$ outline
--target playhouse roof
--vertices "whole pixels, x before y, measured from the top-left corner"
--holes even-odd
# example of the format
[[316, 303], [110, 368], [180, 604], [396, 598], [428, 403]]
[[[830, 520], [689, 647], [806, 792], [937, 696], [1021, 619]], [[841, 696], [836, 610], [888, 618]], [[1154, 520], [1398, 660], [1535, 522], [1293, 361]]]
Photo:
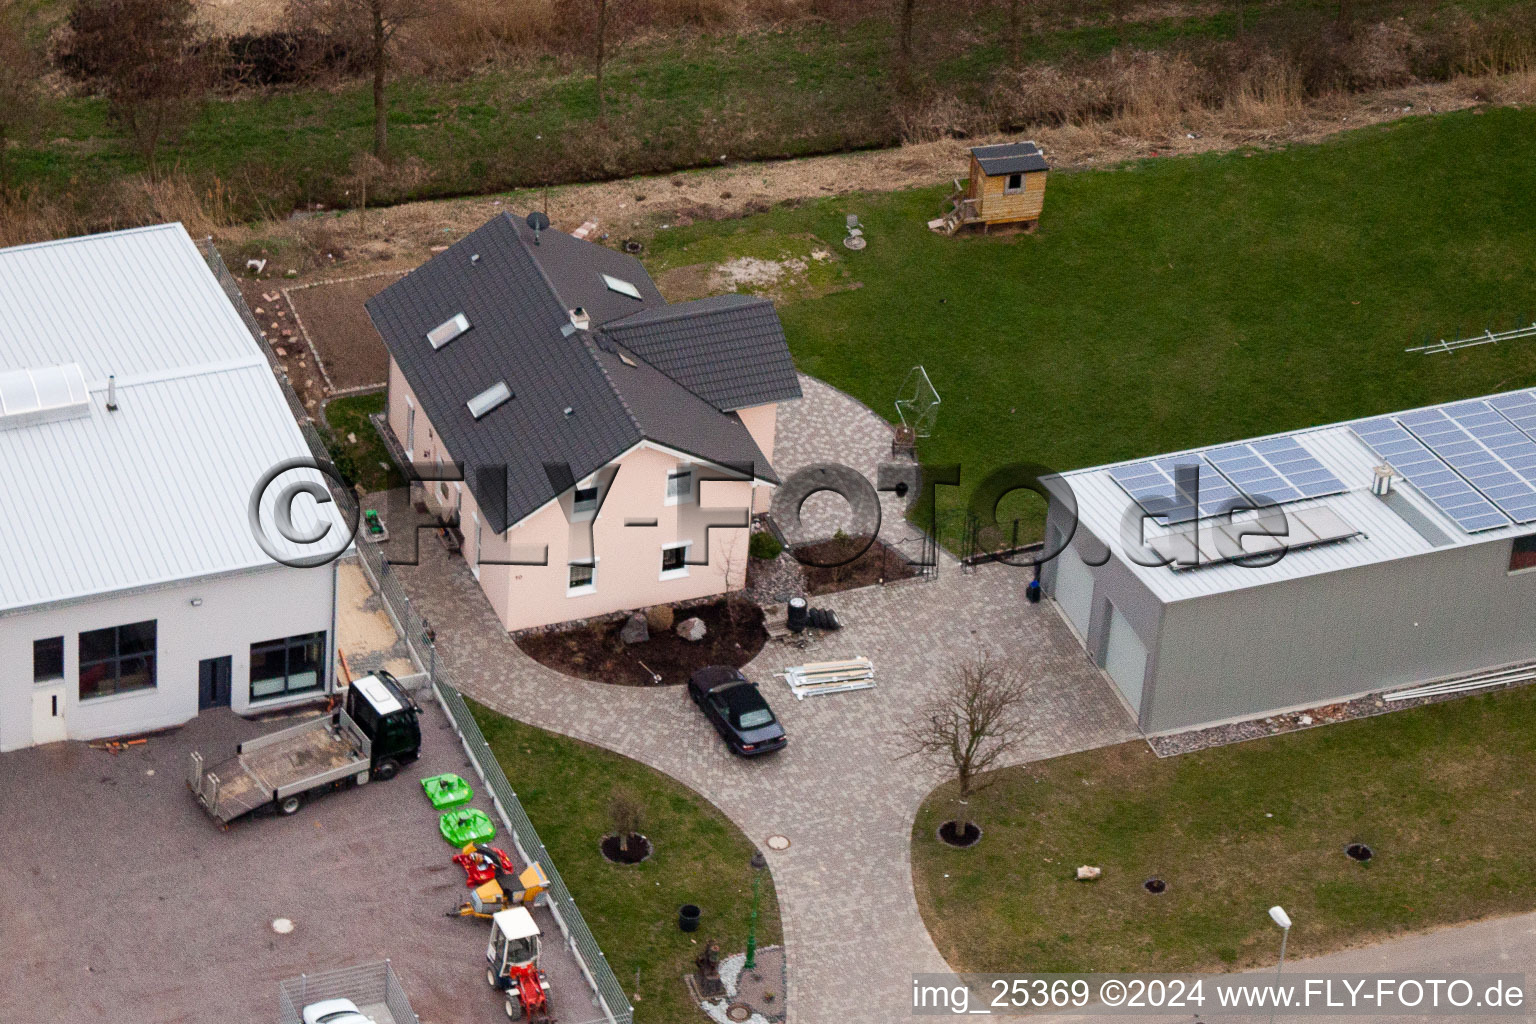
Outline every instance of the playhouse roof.
[[971, 150], [984, 174], [990, 176], [1048, 170], [1048, 165], [1038, 145], [1031, 141], [976, 147]]

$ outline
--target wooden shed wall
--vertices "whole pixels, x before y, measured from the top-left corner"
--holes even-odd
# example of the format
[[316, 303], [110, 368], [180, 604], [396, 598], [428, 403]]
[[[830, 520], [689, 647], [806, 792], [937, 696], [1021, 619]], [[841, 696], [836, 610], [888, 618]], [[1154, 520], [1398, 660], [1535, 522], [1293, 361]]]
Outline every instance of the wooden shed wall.
[[[1025, 173], [1023, 191], [1007, 195], [1007, 175], [982, 176], [973, 161], [973, 173], [980, 177], [979, 218], [988, 222], [1028, 221], [1039, 219], [1043, 206], [1043, 200], [1048, 172], [1042, 171]], [[976, 195], [974, 182], [971, 195]]]

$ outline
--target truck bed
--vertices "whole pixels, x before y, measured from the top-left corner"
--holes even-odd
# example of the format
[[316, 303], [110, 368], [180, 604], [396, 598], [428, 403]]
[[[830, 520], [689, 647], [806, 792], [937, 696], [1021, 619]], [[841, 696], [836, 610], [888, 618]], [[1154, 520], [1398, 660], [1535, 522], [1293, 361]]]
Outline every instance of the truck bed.
[[194, 752], [189, 784], [209, 813], [225, 824], [264, 805], [287, 796], [367, 771], [370, 745], [344, 711], [339, 715], [339, 725], [333, 726], [329, 717], [320, 718], [241, 744], [235, 755], [202, 772], [200, 755]]

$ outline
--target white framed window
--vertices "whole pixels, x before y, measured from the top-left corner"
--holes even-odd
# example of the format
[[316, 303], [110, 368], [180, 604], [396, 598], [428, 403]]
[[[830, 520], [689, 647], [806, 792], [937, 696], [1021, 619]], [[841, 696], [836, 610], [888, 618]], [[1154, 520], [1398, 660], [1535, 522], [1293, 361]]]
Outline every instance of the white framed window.
[[661, 568], [659, 579], [666, 580], [688, 577], [689, 573], [687, 558], [692, 542], [682, 542], [663, 546], [661, 550]]
[[413, 404], [408, 400], [406, 404], [406, 433], [405, 446], [407, 459], [412, 459], [414, 455], [415, 443], [415, 430], [416, 410]]
[[686, 465], [681, 465], [670, 472], [668, 476], [665, 500], [666, 505], [675, 505], [681, 503], [688, 503], [694, 500], [694, 474], [693, 467]]
[[1021, 172], [1008, 175], [1005, 188], [1005, 194], [1014, 194], [1021, 193], [1024, 189], [1024, 176]]
[[569, 563], [568, 568], [568, 574], [567, 597], [578, 596], [595, 593], [596, 575], [596, 560], [590, 563]]

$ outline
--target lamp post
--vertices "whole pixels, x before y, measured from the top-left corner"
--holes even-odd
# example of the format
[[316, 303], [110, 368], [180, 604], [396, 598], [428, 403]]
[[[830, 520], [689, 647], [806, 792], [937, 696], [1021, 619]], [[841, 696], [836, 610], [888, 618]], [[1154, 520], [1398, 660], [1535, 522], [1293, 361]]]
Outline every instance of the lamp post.
[[[1279, 960], [1277, 967], [1277, 984], [1282, 972], [1288, 935], [1292, 922], [1285, 910], [1278, 904], [1269, 909], [1268, 914], [1273, 921], [1282, 931], [1282, 941]], [[1272, 1007], [1270, 1020], [1272, 1024], [1275, 1017], [1277, 1003], [1272, 1003]]]
[[750, 915], [744, 969], [750, 970], [755, 968], [756, 948], [756, 927], [759, 910], [761, 872], [766, 866], [766, 860], [760, 851], [755, 851], [750, 863], [754, 870], [753, 881], [753, 900]]

